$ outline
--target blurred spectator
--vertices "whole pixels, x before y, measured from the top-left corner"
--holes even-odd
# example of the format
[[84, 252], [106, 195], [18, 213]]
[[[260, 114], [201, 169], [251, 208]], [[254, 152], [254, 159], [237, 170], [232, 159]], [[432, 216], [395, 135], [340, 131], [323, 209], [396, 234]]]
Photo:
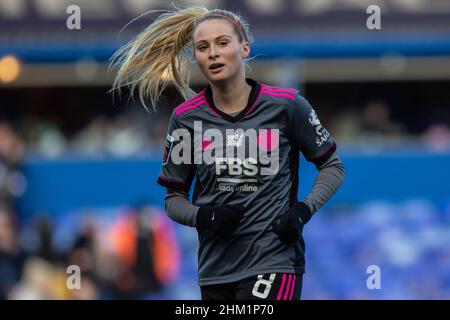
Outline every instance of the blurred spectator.
[[20, 166], [24, 156], [24, 146], [16, 134], [15, 134], [10, 125], [4, 122], [0, 122], [0, 201], [10, 203], [14, 203], [15, 199], [24, 193], [26, 186], [25, 176], [20, 172]]
[[75, 265], [79, 267], [82, 273], [94, 274], [96, 269], [96, 261], [95, 256], [97, 232], [94, 220], [88, 219], [90, 220], [85, 220], [83, 226], [78, 235], [74, 243], [72, 248], [68, 254], [68, 265]]
[[22, 271], [25, 259], [25, 254], [19, 243], [16, 221], [13, 210], [6, 204], [0, 202], [0, 300], [6, 299], [9, 292], [20, 279], [22, 275]]
[[47, 215], [41, 213], [37, 213], [34, 221], [33, 228], [35, 231], [35, 239], [34, 247], [35, 251], [32, 253], [35, 255], [50, 263], [57, 262], [57, 258], [54, 251], [53, 246], [53, 224], [51, 218]]
[[101, 298], [101, 294], [98, 287], [96, 277], [89, 273], [83, 272], [81, 278], [81, 283], [80, 285], [81, 289], [74, 289], [70, 291], [70, 299], [79, 300], [96, 300]]
[[[120, 298], [138, 298], [151, 293], [161, 290], [161, 283], [156, 273], [156, 261], [159, 257], [155, 256], [155, 246], [154, 229], [148, 212], [145, 207], [139, 206], [126, 213], [122, 214], [111, 231], [111, 236], [114, 240], [114, 248], [117, 254], [119, 267], [115, 282], [119, 290]], [[166, 247], [169, 250], [174, 248]]]
[[59, 156], [65, 152], [67, 144], [66, 139], [54, 122], [44, 121], [39, 127], [39, 139], [33, 147], [40, 153], [47, 157], [52, 158]]
[[67, 139], [61, 131], [58, 125], [53, 120], [45, 119], [33, 114], [25, 114], [23, 119], [21, 128], [27, 143], [27, 148], [30, 152], [39, 154], [45, 157], [52, 158], [59, 156], [64, 152], [65, 152], [68, 145]]
[[360, 114], [358, 110], [352, 109], [348, 109], [344, 111], [337, 114], [334, 121], [331, 125], [331, 129], [333, 133], [336, 137], [338, 141], [354, 142], [362, 133], [363, 128], [362, 119]]
[[122, 116], [115, 119], [107, 119], [103, 117], [94, 118], [88, 126], [79, 132], [71, 142], [72, 152], [81, 154], [94, 156], [99, 155], [107, 155], [120, 158], [127, 157], [149, 151], [154, 139], [146, 132], [145, 123], [141, 120], [132, 118], [129, 116]]
[[79, 152], [86, 155], [95, 155], [101, 152], [105, 145], [108, 140], [110, 129], [109, 120], [103, 117], [96, 117], [82, 130], [77, 134], [73, 140], [72, 147], [74, 151]]
[[146, 141], [145, 133], [138, 123], [133, 123], [130, 118], [124, 117], [120, 117], [115, 120], [113, 124], [114, 128], [111, 133], [106, 145], [106, 150], [111, 154], [117, 157], [126, 157], [131, 155], [136, 154], [145, 150], [145, 146], [148, 141]]
[[148, 213], [145, 210], [145, 208], [138, 208], [137, 215], [137, 225], [136, 246], [137, 256], [134, 268], [136, 277], [135, 293], [137, 297], [142, 296], [145, 294], [152, 293], [161, 289], [161, 285], [157, 278], [155, 271], [155, 258], [154, 248], [155, 246], [153, 233]]
[[19, 164], [22, 160], [24, 155], [24, 148], [22, 143], [9, 124], [5, 122], [0, 122], [0, 156], [4, 162], [10, 165], [15, 165]]
[[367, 138], [380, 136], [388, 138], [397, 138], [403, 135], [404, 131], [400, 124], [395, 122], [391, 118], [391, 111], [388, 105], [385, 101], [379, 100], [374, 100], [376, 101], [371, 101], [364, 107], [363, 111], [362, 126], [363, 133]]
[[406, 142], [406, 131], [403, 125], [392, 120], [391, 115], [391, 111], [387, 103], [382, 100], [371, 100], [360, 110], [357, 108], [347, 108], [336, 115], [330, 126], [337, 140], [341, 143], [349, 145], [358, 145], [364, 148], [377, 148], [391, 143]]
[[12, 289], [8, 296], [9, 299], [16, 300], [40, 300], [59, 299], [66, 298], [66, 295], [60, 295], [57, 293], [64, 292], [58, 289], [65, 284], [64, 279], [58, 276], [58, 271], [57, 267], [40, 258], [34, 257], [26, 260], [22, 279]]
[[429, 127], [426, 131], [424, 135], [424, 140], [427, 146], [431, 149], [438, 151], [446, 151], [450, 149], [450, 130], [449, 126], [442, 124], [434, 124]]

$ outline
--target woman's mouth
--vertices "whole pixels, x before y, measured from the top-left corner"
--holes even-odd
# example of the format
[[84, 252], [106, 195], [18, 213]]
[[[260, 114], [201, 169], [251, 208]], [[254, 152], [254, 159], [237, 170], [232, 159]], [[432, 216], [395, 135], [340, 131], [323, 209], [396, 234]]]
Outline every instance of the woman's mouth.
[[223, 69], [224, 65], [224, 64], [219, 63], [215, 63], [211, 65], [210, 64], [209, 70], [213, 73], [217, 73], [221, 71]]

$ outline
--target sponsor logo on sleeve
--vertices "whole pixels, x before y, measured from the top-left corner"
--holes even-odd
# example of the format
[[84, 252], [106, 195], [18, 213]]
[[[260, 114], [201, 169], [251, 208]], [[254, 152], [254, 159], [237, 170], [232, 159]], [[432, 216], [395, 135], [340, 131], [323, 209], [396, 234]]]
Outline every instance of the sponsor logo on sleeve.
[[311, 125], [315, 128], [315, 131], [317, 135], [315, 138], [315, 142], [319, 147], [323, 145], [330, 137], [330, 135], [328, 131], [322, 126], [318, 117], [314, 110], [311, 110], [310, 114], [309, 115], [309, 121]]

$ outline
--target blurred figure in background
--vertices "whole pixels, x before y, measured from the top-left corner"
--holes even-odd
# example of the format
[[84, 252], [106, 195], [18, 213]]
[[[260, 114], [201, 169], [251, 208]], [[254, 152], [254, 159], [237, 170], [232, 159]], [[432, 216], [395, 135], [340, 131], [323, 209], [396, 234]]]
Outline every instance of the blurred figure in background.
[[442, 123], [435, 123], [430, 126], [427, 129], [423, 137], [425, 144], [431, 149], [435, 151], [446, 151], [450, 150], [450, 125]]
[[16, 217], [11, 207], [7, 204], [3, 202], [0, 202], [0, 300], [3, 300], [7, 298], [8, 294], [13, 287], [21, 278], [26, 255], [20, 246], [18, 237]]
[[14, 132], [12, 128], [8, 123], [0, 121], [0, 200], [9, 204], [13, 204], [16, 198], [17, 198], [23, 194], [25, 190], [26, 184], [24, 176], [20, 171], [20, 167], [25, 153], [25, 149], [23, 144], [19, 138]]
[[63, 268], [56, 266], [41, 258], [37, 257], [30, 257], [25, 261], [23, 274], [21, 279], [10, 291], [8, 295], [8, 299], [15, 300], [38, 300], [61, 299], [67, 299], [68, 295], [65, 285], [65, 276]]
[[147, 206], [138, 205], [130, 211], [122, 213], [111, 230], [110, 236], [113, 241], [115, 253], [118, 259], [118, 269], [114, 282], [117, 287], [117, 298], [134, 299], [144, 298], [160, 292], [177, 277], [179, 266], [179, 255], [173, 228], [169, 219], [161, 213], [157, 213]]
[[25, 259], [25, 253], [20, 244], [18, 234], [18, 223], [15, 211], [15, 200], [24, 193], [25, 185], [25, 178], [19, 169], [25, 153], [23, 144], [8, 123], [0, 121], [0, 299], [6, 299], [9, 292], [13, 287], [21, 278]]
[[37, 250], [37, 255], [43, 259], [49, 262], [56, 262], [57, 256], [56, 258], [55, 253], [53, 247], [53, 224], [50, 217], [46, 216], [37, 216], [35, 227], [38, 238], [39, 246]]
[[76, 289], [70, 290], [70, 299], [99, 299], [101, 296], [101, 290], [99, 285], [100, 281], [97, 267], [98, 261], [97, 257], [98, 241], [99, 236], [95, 218], [94, 215], [90, 215], [84, 219], [81, 230], [79, 232], [72, 247], [67, 256], [67, 266], [74, 265], [79, 267], [81, 278], [81, 289]]
[[366, 138], [388, 138], [390, 139], [399, 138], [403, 135], [404, 131], [400, 124], [393, 121], [391, 117], [391, 111], [386, 101], [380, 100], [374, 101], [369, 101], [363, 110], [362, 126], [363, 134]]
[[161, 289], [161, 284], [158, 280], [155, 271], [155, 253], [154, 251], [155, 241], [148, 213], [146, 212], [145, 208], [138, 208], [136, 213], [137, 223], [136, 230], [137, 228], [137, 233], [135, 241], [136, 245], [136, 254], [137, 252], [136, 262], [134, 269], [136, 279], [135, 294], [137, 297], [158, 291]]

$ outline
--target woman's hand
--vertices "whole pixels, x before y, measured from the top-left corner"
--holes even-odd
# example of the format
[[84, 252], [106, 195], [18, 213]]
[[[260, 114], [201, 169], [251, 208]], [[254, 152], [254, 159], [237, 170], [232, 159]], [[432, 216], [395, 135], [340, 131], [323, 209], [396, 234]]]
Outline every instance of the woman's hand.
[[199, 231], [209, 230], [211, 232], [220, 236], [229, 236], [236, 230], [239, 225], [240, 221], [244, 214], [245, 208], [241, 206], [223, 205], [219, 206], [201, 206], [197, 212], [196, 221], [196, 226]]
[[298, 202], [290, 208], [283, 214], [275, 220], [272, 226], [274, 231], [282, 242], [289, 245], [300, 239], [300, 234], [303, 230], [303, 226], [308, 222], [311, 217], [311, 212], [308, 206], [303, 202]]

